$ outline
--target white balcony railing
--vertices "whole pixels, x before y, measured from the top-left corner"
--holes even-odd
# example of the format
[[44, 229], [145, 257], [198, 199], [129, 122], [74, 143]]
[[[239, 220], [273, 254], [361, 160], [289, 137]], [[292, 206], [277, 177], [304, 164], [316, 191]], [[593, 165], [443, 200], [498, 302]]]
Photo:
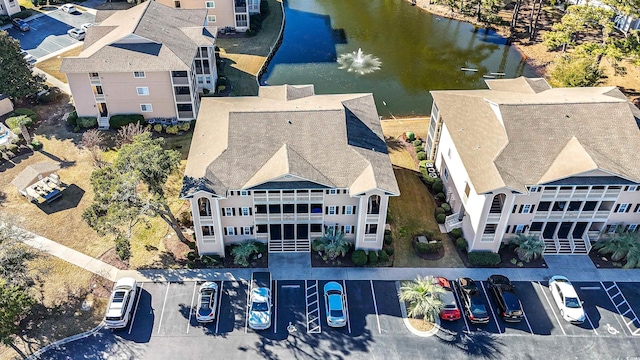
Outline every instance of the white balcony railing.
[[487, 216], [487, 222], [490, 223], [496, 223], [500, 221], [501, 217], [501, 213], [489, 213]]
[[366, 223], [376, 223], [379, 221], [380, 215], [378, 214], [367, 214], [366, 219]]
[[216, 237], [214, 236], [203, 236], [202, 239], [203, 243], [215, 243], [216, 239]]

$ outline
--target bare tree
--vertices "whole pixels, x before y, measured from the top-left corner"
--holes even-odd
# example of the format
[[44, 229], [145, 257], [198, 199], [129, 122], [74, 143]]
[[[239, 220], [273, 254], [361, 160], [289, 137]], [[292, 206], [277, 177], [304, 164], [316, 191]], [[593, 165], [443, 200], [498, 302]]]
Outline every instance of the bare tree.
[[120, 147], [126, 144], [132, 144], [134, 137], [143, 133], [146, 132], [145, 128], [139, 123], [131, 123], [124, 126], [119, 129], [116, 135], [116, 146]]
[[95, 165], [98, 166], [102, 163], [102, 149], [104, 142], [104, 138], [102, 132], [96, 129], [90, 129], [84, 133], [81, 142], [81, 146], [90, 151]]

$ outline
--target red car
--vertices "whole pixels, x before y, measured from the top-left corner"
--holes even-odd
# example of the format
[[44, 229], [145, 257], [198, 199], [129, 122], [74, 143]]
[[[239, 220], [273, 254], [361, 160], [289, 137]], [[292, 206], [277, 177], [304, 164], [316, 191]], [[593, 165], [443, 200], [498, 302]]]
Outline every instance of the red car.
[[453, 321], [457, 320], [461, 318], [461, 312], [457, 304], [453, 290], [451, 282], [447, 279], [443, 277], [434, 278], [440, 286], [446, 291], [442, 296], [443, 307], [440, 313], [440, 318], [444, 320]]

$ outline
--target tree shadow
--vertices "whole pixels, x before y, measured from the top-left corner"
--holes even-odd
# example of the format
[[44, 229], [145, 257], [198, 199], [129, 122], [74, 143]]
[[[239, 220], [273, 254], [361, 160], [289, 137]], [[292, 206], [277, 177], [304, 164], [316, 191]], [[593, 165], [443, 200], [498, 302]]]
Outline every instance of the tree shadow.
[[76, 165], [76, 161], [69, 161], [63, 158], [61, 158], [55, 155], [43, 150], [40, 150], [39, 152], [50, 159], [55, 161], [59, 163], [59, 164], [62, 169], [72, 167]]
[[57, 200], [47, 204], [46, 203], [37, 205], [39, 209], [48, 215], [67, 210], [77, 208], [85, 193], [85, 191], [74, 184], [72, 184], [62, 191], [62, 196]]
[[389, 136], [385, 136], [385, 142], [388, 148], [394, 151], [400, 151], [405, 149], [403, 141]]
[[488, 359], [497, 359], [502, 357], [502, 352], [501, 348], [505, 346], [504, 342], [498, 339], [495, 335], [483, 330], [471, 332], [454, 332], [441, 328], [436, 335], [441, 342], [452, 347], [463, 351], [467, 356], [476, 357], [480, 357]]

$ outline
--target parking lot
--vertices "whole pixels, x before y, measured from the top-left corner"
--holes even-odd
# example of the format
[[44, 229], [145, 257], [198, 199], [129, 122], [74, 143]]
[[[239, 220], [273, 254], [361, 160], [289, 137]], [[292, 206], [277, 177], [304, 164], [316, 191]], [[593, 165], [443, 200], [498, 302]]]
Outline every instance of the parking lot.
[[66, 34], [68, 30], [86, 23], [92, 23], [96, 16], [88, 12], [78, 12], [71, 14], [58, 10], [54, 10], [36, 18], [28, 21], [30, 27], [30, 31], [22, 32], [12, 27], [7, 30], [9, 35], [19, 40], [22, 48], [28, 52], [36, 58], [40, 58], [49, 54], [78, 43], [79, 42]]

